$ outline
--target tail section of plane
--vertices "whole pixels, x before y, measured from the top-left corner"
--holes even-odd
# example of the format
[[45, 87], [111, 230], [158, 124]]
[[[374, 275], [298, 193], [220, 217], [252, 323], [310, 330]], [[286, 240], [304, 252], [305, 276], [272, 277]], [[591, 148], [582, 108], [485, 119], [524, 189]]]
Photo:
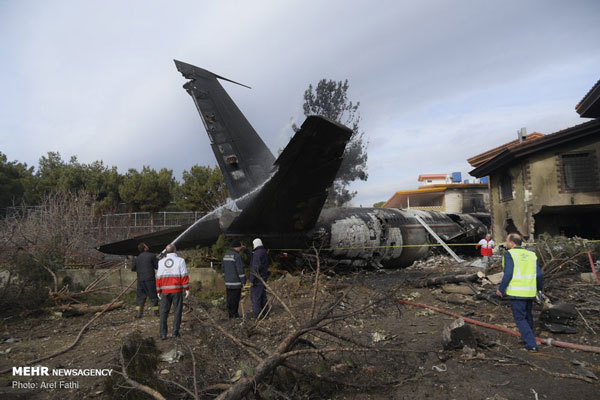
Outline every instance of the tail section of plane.
[[267, 233], [278, 234], [286, 234], [304, 232], [310, 229], [315, 225], [328, 194], [328, 190], [334, 180], [342, 161], [345, 147], [352, 134], [352, 130], [340, 124], [319, 116], [309, 116], [275, 162], [277, 170], [250, 202], [229, 228], [231, 233], [249, 233], [263, 235]]
[[175, 60], [176, 68], [189, 81], [183, 86], [193, 99], [206, 129], [214, 154], [225, 179], [228, 188], [232, 197], [237, 198], [249, 192], [267, 180], [273, 170], [274, 156], [218, 81], [220, 79], [240, 84], [198, 67]]

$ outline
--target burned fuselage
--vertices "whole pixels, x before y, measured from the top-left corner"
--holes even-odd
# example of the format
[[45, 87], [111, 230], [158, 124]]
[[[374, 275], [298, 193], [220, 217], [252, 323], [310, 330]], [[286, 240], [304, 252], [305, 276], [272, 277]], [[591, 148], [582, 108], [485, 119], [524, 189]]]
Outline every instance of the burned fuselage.
[[316, 243], [326, 243], [324, 253], [337, 263], [355, 266], [372, 266], [390, 268], [404, 267], [427, 255], [435, 241], [414, 215], [419, 215], [445, 242], [472, 242], [484, 235], [488, 230], [479, 218], [466, 214], [445, 214], [440, 212], [385, 208], [335, 208], [333, 209], [324, 209], [316, 225], [313, 238]]

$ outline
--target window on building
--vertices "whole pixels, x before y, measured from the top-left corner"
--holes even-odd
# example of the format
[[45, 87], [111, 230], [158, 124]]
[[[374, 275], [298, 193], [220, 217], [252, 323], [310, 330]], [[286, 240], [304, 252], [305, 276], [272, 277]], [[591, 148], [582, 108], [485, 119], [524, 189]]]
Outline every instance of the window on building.
[[562, 163], [563, 189], [569, 191], [599, 191], [600, 187], [598, 179], [598, 166], [594, 152], [580, 152], [561, 155]]
[[505, 174], [501, 177], [500, 182], [500, 200], [502, 201], [509, 200], [513, 199], [513, 191], [512, 178], [509, 174]]
[[485, 205], [484, 201], [483, 194], [473, 193], [464, 193], [463, 195], [462, 212], [464, 213], [485, 211]]

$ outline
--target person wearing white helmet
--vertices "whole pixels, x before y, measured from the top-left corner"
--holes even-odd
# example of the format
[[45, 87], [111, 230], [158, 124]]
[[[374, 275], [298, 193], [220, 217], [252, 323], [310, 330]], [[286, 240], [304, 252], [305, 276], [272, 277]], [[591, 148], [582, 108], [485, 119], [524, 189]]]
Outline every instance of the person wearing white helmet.
[[250, 290], [253, 309], [254, 318], [264, 317], [268, 312], [266, 290], [265, 286], [263, 282], [267, 281], [269, 273], [269, 261], [267, 252], [260, 238], [253, 239], [253, 250], [252, 259], [250, 265], [250, 276], [249, 280], [252, 286]]

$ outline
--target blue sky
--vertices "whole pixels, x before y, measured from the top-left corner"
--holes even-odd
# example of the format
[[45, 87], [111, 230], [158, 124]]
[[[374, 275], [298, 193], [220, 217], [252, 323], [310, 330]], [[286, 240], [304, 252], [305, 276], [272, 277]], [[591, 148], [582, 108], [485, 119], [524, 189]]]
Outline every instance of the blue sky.
[[352, 185], [359, 192], [353, 204], [367, 206], [389, 198], [396, 190], [416, 188], [418, 174], [471, 170], [465, 159], [515, 138], [517, 129], [550, 133], [583, 122], [573, 108], [600, 77], [600, 1], [309, 1], [59, 1], [0, 0], [0, 150], [10, 158], [36, 165], [39, 157], [50, 151], [59, 151], [65, 160], [76, 154], [81, 162], [100, 160], [123, 171], [144, 166], [173, 169], [177, 177], [194, 164], [216, 165], [207, 138], [192, 101], [181, 87], [185, 81], [175, 69], [172, 59], [182, 60], [251, 86], [251, 90], [224, 83], [228, 91], [274, 153], [289, 141], [291, 120], [302, 123], [302, 91], [322, 78], [350, 81], [350, 98], [361, 103], [362, 128], [369, 143], [369, 180]]

